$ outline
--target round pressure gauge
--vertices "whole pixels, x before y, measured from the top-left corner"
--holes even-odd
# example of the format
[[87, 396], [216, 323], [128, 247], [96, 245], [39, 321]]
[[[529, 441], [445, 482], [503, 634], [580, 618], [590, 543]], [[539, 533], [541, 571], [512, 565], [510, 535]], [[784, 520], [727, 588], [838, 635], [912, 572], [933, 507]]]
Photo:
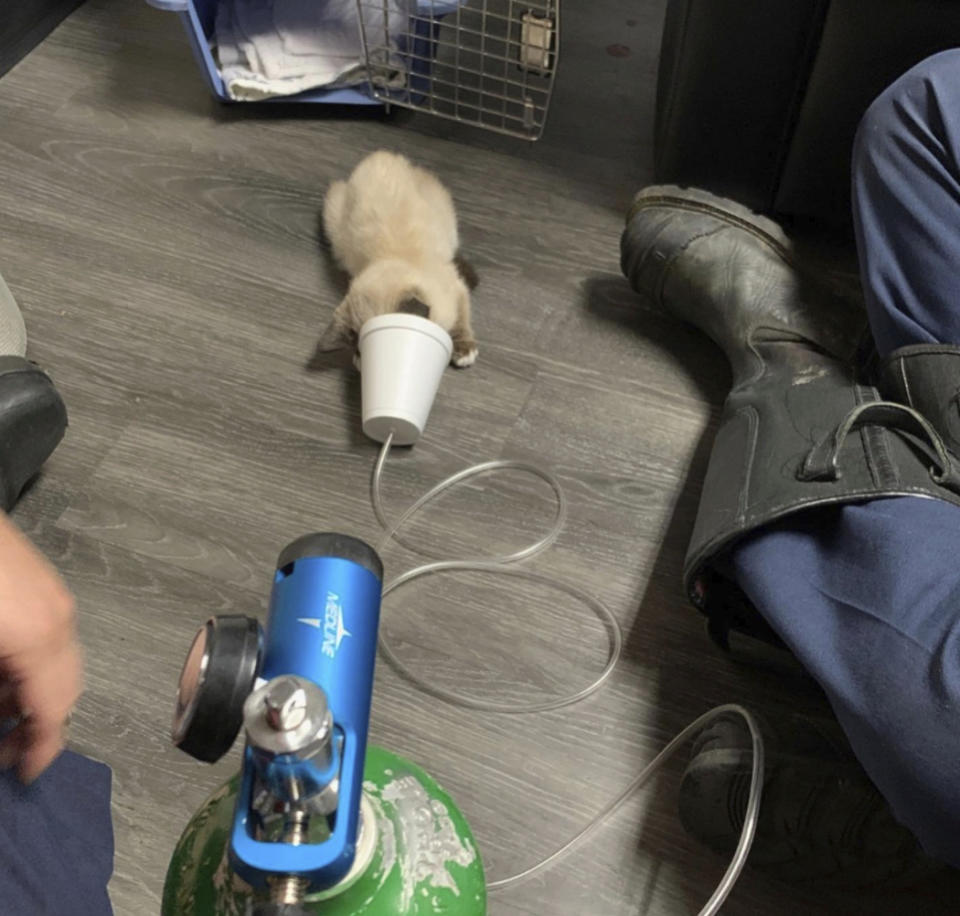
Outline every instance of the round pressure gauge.
[[177, 746], [197, 759], [211, 763], [220, 759], [231, 747], [242, 725], [244, 701], [254, 687], [259, 668], [262, 640], [261, 628], [255, 618], [236, 615], [211, 617], [196, 635], [181, 673], [172, 728], [172, 739]]

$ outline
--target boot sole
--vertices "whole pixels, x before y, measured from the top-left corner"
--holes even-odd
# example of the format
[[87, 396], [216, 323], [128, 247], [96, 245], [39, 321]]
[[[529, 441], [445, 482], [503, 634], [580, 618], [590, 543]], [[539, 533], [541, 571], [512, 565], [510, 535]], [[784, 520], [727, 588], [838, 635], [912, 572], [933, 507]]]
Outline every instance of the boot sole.
[[787, 265], [794, 266], [791, 242], [780, 226], [770, 219], [755, 213], [745, 206], [736, 202], [699, 189], [667, 185], [646, 187], [636, 195], [625, 220], [628, 225], [643, 209], [666, 208], [709, 215], [734, 227], [744, 230], [769, 246]]

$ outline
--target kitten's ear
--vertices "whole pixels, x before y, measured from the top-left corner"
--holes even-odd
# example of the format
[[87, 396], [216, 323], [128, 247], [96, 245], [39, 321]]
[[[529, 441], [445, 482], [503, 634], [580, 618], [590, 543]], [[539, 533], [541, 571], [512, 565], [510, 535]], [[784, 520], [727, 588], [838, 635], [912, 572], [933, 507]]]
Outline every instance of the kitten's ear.
[[479, 286], [479, 277], [473, 265], [458, 251], [454, 257], [453, 263], [460, 277], [471, 292]]
[[356, 335], [351, 326], [347, 317], [347, 304], [345, 299], [335, 310], [328, 326], [321, 336], [317, 346], [316, 352], [330, 352], [356, 346]]
[[401, 302], [397, 309], [398, 313], [412, 314], [429, 319], [430, 315], [430, 308], [422, 300], [418, 295], [414, 294]]

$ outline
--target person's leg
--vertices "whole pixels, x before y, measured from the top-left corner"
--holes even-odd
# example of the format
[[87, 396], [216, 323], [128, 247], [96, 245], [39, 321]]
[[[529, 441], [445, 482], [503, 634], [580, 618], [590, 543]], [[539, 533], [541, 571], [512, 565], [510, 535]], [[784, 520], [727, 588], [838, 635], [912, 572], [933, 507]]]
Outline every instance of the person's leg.
[[[721, 642], [728, 627], [763, 631], [751, 620], [752, 604], [822, 684], [861, 762], [902, 819], [935, 855], [960, 865], [954, 833], [959, 830], [960, 718], [957, 618], [960, 614], [960, 505], [958, 480], [959, 424], [960, 348], [934, 342], [956, 340], [956, 307], [949, 297], [958, 271], [956, 194], [935, 192], [957, 174], [955, 136], [945, 123], [957, 109], [956, 56], [946, 54], [911, 72], [872, 106], [858, 138], [856, 170], [857, 215], [871, 319], [885, 363], [881, 391], [860, 381], [850, 360], [850, 337], [837, 320], [842, 305], [803, 281], [794, 264], [789, 241], [770, 222], [701, 191], [666, 187], [646, 189], [637, 196], [621, 242], [622, 266], [633, 287], [662, 309], [702, 329], [725, 351], [733, 369], [734, 382], [712, 450], [685, 568], [687, 590]], [[911, 852], [890, 832], [873, 830], [879, 818], [809, 817], [814, 801], [807, 788], [819, 785], [821, 812], [853, 794], [831, 780], [776, 780], [777, 791], [766, 795], [767, 831], [759, 846], [798, 860], [793, 876], [811, 878], [849, 867], [852, 881], [911, 867]], [[680, 790], [684, 823], [703, 839], [735, 843], [750, 751], [726, 728], [701, 741]], [[779, 757], [801, 778], [805, 768], [839, 772], [829, 739]], [[883, 836], [891, 836], [898, 850], [884, 858]]]
[[[938, 500], [901, 498], [817, 511], [782, 521], [748, 537], [729, 556], [739, 585], [824, 689], [860, 761], [892, 807], [898, 819], [912, 829], [928, 853], [960, 867], [960, 508]], [[938, 55], [910, 71], [873, 103], [858, 132], [853, 173], [855, 216], [865, 296], [874, 337], [882, 357], [903, 346], [960, 341], [960, 51]]]
[[901, 498], [815, 511], [784, 521], [746, 539], [732, 551], [731, 559], [739, 585], [824, 690], [860, 762], [892, 808], [898, 820], [912, 830], [927, 853], [960, 868], [960, 610], [960, 507], [932, 500]]
[[[0, 834], [0, 912], [21, 914], [69, 912], [78, 916], [109, 916], [112, 912], [107, 889], [113, 866], [113, 834], [110, 816], [110, 768], [66, 750], [30, 787], [21, 785], [12, 771], [0, 771], [0, 809], [3, 813]], [[51, 379], [26, 357], [27, 339], [23, 318], [12, 294], [0, 275], [0, 512], [12, 509], [22, 491], [62, 439], [66, 426], [66, 408]], [[0, 737], [15, 723], [0, 717]]]
[[3, 812], [3, 824], [0, 830], [0, 912], [12, 914], [68, 913], [72, 916], [111, 916], [113, 911], [108, 894], [108, 884], [113, 870], [114, 842], [110, 808], [111, 772], [107, 766], [66, 750], [29, 788], [20, 784], [12, 772], [0, 772], [0, 808]]
[[853, 209], [863, 285], [874, 338], [881, 357], [910, 344], [937, 343], [960, 344], [960, 137], [960, 49], [935, 55], [904, 75], [874, 102], [860, 125], [855, 146], [852, 181]]
[[19, 308], [8, 286], [0, 274], [0, 356], [15, 356], [24, 357], [26, 353], [27, 337], [23, 318]]

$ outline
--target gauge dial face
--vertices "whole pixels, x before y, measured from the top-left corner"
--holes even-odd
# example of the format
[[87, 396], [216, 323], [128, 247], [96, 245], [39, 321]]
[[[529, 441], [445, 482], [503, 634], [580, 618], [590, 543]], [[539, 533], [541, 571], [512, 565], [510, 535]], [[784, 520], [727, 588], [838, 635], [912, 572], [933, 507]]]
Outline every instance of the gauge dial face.
[[197, 633], [183, 667], [178, 687], [172, 732], [173, 742], [179, 745], [185, 737], [193, 719], [203, 687], [209, 663], [209, 638], [210, 624], [206, 623]]

